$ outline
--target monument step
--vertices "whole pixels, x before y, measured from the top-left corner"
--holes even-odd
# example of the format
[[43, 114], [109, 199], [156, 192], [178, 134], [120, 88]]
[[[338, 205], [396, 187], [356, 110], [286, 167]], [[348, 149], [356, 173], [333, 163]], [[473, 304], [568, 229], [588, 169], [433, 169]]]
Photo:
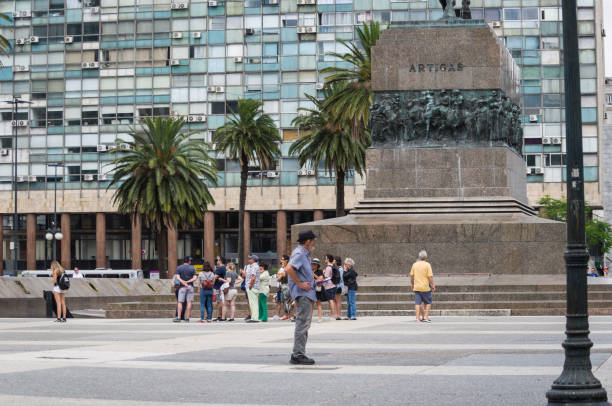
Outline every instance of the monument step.
[[[476, 308], [489, 309], [536, 309], [563, 308], [565, 305], [565, 300], [530, 300], [525, 299], [521, 300], [496, 301], [476, 300], [457, 300], [449, 301], [440, 300], [434, 295], [434, 307], [438, 309], [472, 309]], [[175, 302], [162, 303], [148, 303], [129, 302], [125, 303], [115, 303], [108, 306], [107, 313], [118, 311], [174, 311], [176, 304]], [[391, 310], [404, 309], [412, 307], [414, 302], [412, 298], [407, 298], [407, 300], [387, 301], [357, 301], [357, 308], [363, 310]], [[612, 308], [612, 300], [589, 300], [589, 309]], [[276, 305], [268, 302], [268, 312], [273, 314], [276, 310]], [[238, 303], [236, 309], [246, 310], [246, 303]], [[199, 310], [201, 304], [197, 303], [193, 303], [193, 308]], [[329, 304], [322, 302], [323, 308], [328, 308]], [[342, 307], [346, 307], [346, 303], [343, 299]], [[216, 309], [215, 305], [212, 309]]]

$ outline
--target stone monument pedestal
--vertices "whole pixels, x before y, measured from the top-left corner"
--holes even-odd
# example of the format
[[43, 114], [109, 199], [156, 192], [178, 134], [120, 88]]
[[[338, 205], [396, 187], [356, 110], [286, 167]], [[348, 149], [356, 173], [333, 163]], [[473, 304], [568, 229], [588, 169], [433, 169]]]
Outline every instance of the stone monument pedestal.
[[348, 216], [292, 226], [292, 241], [296, 241], [298, 231], [311, 228], [319, 237], [312, 256], [322, 258], [326, 253], [354, 258], [358, 272], [365, 274], [407, 274], [419, 251], [425, 248], [436, 273], [549, 274], [565, 272], [563, 257], [566, 239], [566, 224], [541, 218], [528, 205], [526, 194], [526, 165], [520, 154], [522, 139], [518, 101], [518, 69], [507, 50], [483, 21], [460, 21], [416, 24], [384, 31], [372, 52], [372, 82], [374, 101], [371, 110], [371, 128], [373, 145], [366, 153], [366, 186], [363, 198]]

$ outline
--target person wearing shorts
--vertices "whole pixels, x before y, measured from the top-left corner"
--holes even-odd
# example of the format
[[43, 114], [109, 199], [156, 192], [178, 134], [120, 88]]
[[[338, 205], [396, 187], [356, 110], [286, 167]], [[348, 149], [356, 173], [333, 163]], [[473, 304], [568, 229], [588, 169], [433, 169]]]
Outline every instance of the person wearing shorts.
[[[226, 283], [228, 287], [227, 294], [224, 294], [224, 299], [222, 313], [223, 318], [230, 322], [234, 321], [235, 313], [235, 303], [237, 295], [237, 290], [235, 286], [236, 283], [240, 283], [242, 279], [238, 276], [236, 272], [236, 268], [234, 264], [230, 262], [226, 266], [226, 270], [227, 268], [225, 279], [223, 280], [224, 284], [224, 287]], [[227, 318], [227, 307], [229, 304], [229, 318]]]
[[421, 250], [418, 255], [418, 260], [413, 264], [410, 272], [411, 282], [411, 287], [415, 295], [415, 304], [416, 322], [430, 322], [429, 315], [432, 302], [432, 293], [435, 289], [431, 265], [427, 261], [427, 254], [425, 250]]
[[[185, 322], [189, 322], [194, 294], [194, 288], [193, 283], [197, 278], [194, 267], [191, 264], [191, 257], [188, 256], [184, 258], [184, 263], [176, 269], [177, 278], [180, 284], [178, 294], [177, 315], [181, 315], [182, 311], [183, 302], [186, 302]], [[176, 317], [173, 321], [176, 322], [180, 322], [180, 318]]]

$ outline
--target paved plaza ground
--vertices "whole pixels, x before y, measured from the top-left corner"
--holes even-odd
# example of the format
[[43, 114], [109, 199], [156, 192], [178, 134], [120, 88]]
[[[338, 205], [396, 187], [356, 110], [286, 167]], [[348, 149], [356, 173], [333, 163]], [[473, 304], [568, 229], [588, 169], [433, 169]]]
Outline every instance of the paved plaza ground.
[[[288, 364], [292, 343], [293, 323], [274, 321], [256, 324], [242, 323], [175, 324], [167, 320], [120, 320], [74, 319], [62, 324], [46, 319], [0, 319], [0, 405], [96, 405], [137, 406], [215, 404], [265, 405], [538, 405], [545, 404], [545, 392], [561, 371], [563, 356], [560, 344], [563, 337], [564, 321], [563, 317], [437, 317], [431, 324], [417, 323], [406, 317], [375, 317], [349, 321], [326, 321], [312, 324], [308, 352], [318, 363], [312, 367], [298, 367]], [[612, 390], [612, 317], [591, 317], [591, 337], [595, 344], [591, 357], [595, 373], [608, 390]]]

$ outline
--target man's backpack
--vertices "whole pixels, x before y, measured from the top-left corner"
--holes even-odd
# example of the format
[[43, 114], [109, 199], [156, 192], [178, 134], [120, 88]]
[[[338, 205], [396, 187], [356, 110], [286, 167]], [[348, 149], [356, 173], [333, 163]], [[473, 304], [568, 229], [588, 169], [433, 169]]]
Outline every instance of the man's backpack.
[[339, 267], [335, 265], [332, 265], [332, 271], [331, 282], [335, 285], [339, 284], [341, 280]]
[[66, 273], [62, 274], [57, 282], [58, 287], [62, 290], [68, 290], [70, 287], [70, 282], [66, 274], [64, 274]]
[[212, 290], [214, 285], [214, 281], [212, 280], [203, 280], [201, 284], [201, 289], [204, 290]]

